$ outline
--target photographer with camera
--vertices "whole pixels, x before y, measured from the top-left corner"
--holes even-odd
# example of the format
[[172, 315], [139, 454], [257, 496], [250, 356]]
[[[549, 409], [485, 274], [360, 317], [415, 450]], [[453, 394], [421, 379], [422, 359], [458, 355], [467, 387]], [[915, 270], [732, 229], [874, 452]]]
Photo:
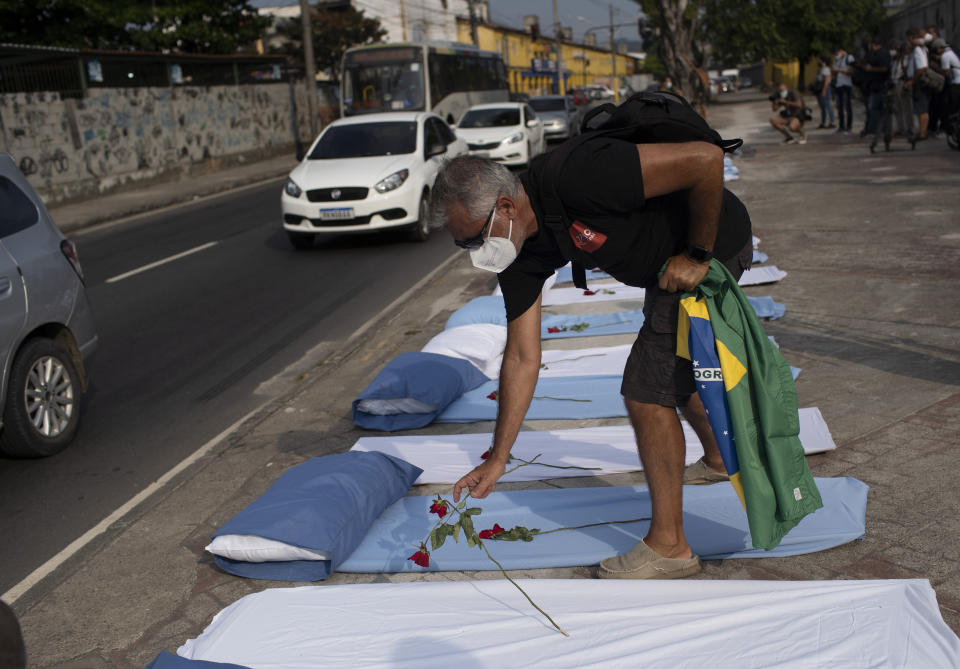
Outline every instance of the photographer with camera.
[[[796, 90], [788, 88], [785, 84], [781, 83], [776, 91], [768, 98], [772, 104], [772, 109], [779, 113], [770, 118], [770, 124], [785, 137], [784, 144], [806, 144], [806, 134], [804, 130], [804, 121], [809, 120], [802, 96]], [[791, 132], [799, 134], [799, 138], [795, 138]]]

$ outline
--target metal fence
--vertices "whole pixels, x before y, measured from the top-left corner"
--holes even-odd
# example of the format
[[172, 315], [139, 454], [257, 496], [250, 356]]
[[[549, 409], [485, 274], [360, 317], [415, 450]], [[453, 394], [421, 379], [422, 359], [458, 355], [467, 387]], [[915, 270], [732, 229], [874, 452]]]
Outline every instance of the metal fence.
[[118, 51], [80, 50], [7, 44], [0, 44], [0, 93], [56, 91], [63, 97], [85, 97], [89, 88], [160, 87], [236, 85], [285, 81], [285, 59], [281, 56], [158, 54]]

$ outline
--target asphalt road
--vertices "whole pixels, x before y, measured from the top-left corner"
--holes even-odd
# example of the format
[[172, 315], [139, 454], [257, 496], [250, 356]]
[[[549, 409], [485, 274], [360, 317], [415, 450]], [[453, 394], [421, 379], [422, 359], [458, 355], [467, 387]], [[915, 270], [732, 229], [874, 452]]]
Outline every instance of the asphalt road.
[[[319, 242], [313, 251], [294, 251], [279, 225], [280, 181], [120, 224], [75, 234], [100, 337], [100, 348], [91, 367], [92, 386], [83, 403], [80, 434], [67, 450], [46, 460], [0, 460], [0, 592], [6, 591], [192, 452], [268, 399], [262, 388], [276, 394], [291, 386], [292, 376], [276, 377], [320, 343], [334, 347], [457, 250], [443, 232], [434, 232], [426, 243], [410, 243], [400, 231], [370, 236], [343, 236]], [[131, 271], [189, 251], [193, 252], [129, 276]]]

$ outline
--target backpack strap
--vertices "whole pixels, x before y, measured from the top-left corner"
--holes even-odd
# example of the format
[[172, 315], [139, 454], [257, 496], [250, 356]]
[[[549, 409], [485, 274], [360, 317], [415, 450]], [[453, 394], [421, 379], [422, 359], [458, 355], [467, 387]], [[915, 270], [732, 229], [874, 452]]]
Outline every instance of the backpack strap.
[[584, 267], [574, 259], [573, 244], [568, 232], [571, 224], [562, 203], [557, 187], [561, 170], [566, 160], [573, 151], [587, 141], [602, 133], [590, 133], [581, 135], [565, 142], [551, 152], [541, 175], [540, 191], [544, 212], [545, 227], [553, 233], [564, 256], [571, 259], [572, 277], [575, 287], [586, 290], [586, 276]]

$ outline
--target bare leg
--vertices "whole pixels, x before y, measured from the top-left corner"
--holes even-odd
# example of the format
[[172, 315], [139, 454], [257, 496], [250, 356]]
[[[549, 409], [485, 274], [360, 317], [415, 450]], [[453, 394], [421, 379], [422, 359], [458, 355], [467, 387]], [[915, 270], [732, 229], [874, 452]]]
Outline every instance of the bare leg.
[[806, 139], [806, 135], [805, 131], [803, 127], [803, 123], [797, 119], [793, 119], [791, 122], [790, 127], [791, 130], [800, 134], [801, 138]]
[[720, 473], [727, 473], [704, 408], [698, 394], [694, 393], [690, 398], [687, 406], [681, 409], [684, 418], [688, 421], [700, 440], [704, 450], [704, 461], [710, 467]]
[[785, 129], [782, 117], [774, 117], [770, 119], [770, 125], [783, 135], [788, 139], [792, 139], [792, 135]]
[[677, 558], [690, 558], [692, 551], [684, 536], [682, 512], [682, 489], [685, 448], [683, 435], [679, 420], [673, 408], [624, 399], [636, 435], [638, 450], [650, 491], [652, 507], [652, 520], [649, 531], [644, 541], [649, 547], [664, 557]]
[[919, 114], [918, 117], [919, 123], [919, 127], [918, 136], [925, 138], [927, 134], [928, 127], [929, 121], [929, 114]]

